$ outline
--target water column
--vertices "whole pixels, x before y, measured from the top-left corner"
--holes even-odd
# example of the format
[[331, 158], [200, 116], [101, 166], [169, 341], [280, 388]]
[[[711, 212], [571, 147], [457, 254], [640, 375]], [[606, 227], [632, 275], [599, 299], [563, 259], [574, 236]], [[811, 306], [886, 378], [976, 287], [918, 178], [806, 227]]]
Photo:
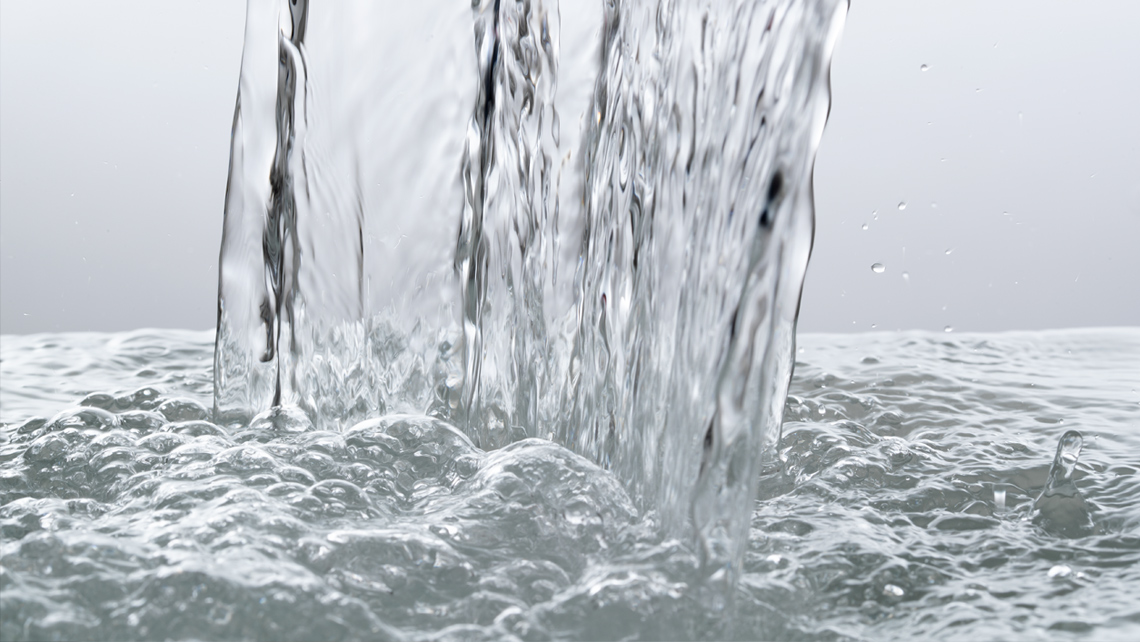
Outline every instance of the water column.
[[[548, 50], [534, 46], [551, 10], [530, 2], [483, 3], [475, 9], [477, 50], [484, 82], [474, 113], [468, 159], [468, 206], [456, 262], [464, 284], [468, 426], [490, 446], [501, 441], [488, 435], [554, 435], [558, 441], [620, 473], [646, 508], [659, 511], [667, 529], [680, 536], [697, 535], [708, 573], [729, 579], [744, 542], [760, 462], [776, 441], [794, 353], [794, 325], [812, 237], [811, 171], [828, 108], [828, 62], [847, 4], [838, 1], [706, 2], [665, 0], [604, 3], [597, 75], [577, 161], [583, 179], [578, 211], [558, 211], [558, 219], [580, 221], [559, 231], [557, 242], [577, 246], [571, 279], [554, 273], [559, 261], [527, 261], [553, 252], [532, 235], [551, 219], [526, 182], [554, 156], [542, 136], [518, 136], [528, 118], [540, 128], [551, 100], [536, 72], [519, 82], [518, 68], [555, 72]], [[571, 289], [574, 305], [565, 318], [543, 325], [543, 283]], [[521, 178], [521, 189], [512, 190], [506, 176]]]
[[226, 211], [219, 267], [218, 330], [215, 354], [215, 412], [222, 420], [248, 418], [251, 412], [292, 400], [286, 354], [291, 350], [298, 299], [297, 279], [301, 266], [298, 238], [298, 204], [294, 189], [297, 160], [294, 150], [298, 125], [304, 123], [305, 66], [301, 49], [307, 24], [307, 0], [291, 4], [282, 11], [277, 2], [251, 0], [247, 6], [246, 35], [240, 84], [233, 125], [231, 162], [226, 197]]
[[[847, 5], [843, 0], [702, 2], [695, 0], [618, 1], [570, 8], [549, 0], [494, 0], [428, 9], [251, 0], [236, 117], [220, 275], [215, 391], [217, 414], [227, 422], [286, 407], [299, 409], [313, 426], [341, 429], [363, 418], [397, 411], [431, 414], [462, 427], [480, 447], [490, 450], [528, 436], [552, 439], [618, 473], [645, 510], [657, 514], [667, 534], [698, 542], [707, 573], [729, 582], [743, 550], [759, 466], [776, 441], [794, 353], [794, 327], [812, 236], [811, 170], [828, 109], [829, 58]], [[591, 12], [597, 57], [587, 64], [588, 96], [579, 104], [561, 103], [563, 23], [588, 24], [567, 12]], [[462, 38], [446, 29], [458, 9], [469, 11]], [[467, 49], [459, 64], [447, 48], [456, 42]]]

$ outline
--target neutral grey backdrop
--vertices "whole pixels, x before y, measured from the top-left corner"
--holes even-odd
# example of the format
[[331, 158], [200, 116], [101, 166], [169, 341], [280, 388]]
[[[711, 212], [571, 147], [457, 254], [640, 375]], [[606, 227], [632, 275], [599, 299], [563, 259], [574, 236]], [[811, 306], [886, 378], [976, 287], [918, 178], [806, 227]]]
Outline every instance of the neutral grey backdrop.
[[[804, 295], [801, 331], [859, 331], [913, 328], [973, 331], [1140, 324], [1140, 81], [1140, 3], [1129, 0], [1095, 2], [854, 0], [833, 66], [833, 109], [816, 164], [817, 237]], [[233, 107], [241, 55], [245, 3], [229, 0], [193, 3], [115, 2], [0, 2], [0, 333], [171, 327], [206, 328], [214, 326], [217, 260]]]

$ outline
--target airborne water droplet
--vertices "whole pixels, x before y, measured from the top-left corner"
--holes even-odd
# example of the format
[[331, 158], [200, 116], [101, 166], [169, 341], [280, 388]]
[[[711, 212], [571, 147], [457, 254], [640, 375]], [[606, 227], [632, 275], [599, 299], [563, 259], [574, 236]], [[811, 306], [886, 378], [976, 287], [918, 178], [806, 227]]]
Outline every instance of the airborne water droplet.
[[910, 276], [908, 272], [903, 272], [901, 276], [905, 282], [909, 282], [910, 278]]
[[950, 325], [948, 325], [944, 327], [944, 331], [945, 333], [949, 333], [953, 332], [953, 327]]
[[905, 201], [899, 201], [901, 202], [898, 204], [898, 208], [901, 212], [902, 211], [906, 209], [907, 205]]
[[885, 271], [885, 266], [880, 263], [875, 263], [870, 267], [874, 273], [880, 274]]
[[951, 255], [953, 250], [953, 248], [949, 248], [945, 250], [945, 255]]
[[861, 227], [862, 230], [864, 231], [868, 230], [868, 224], [864, 223]]
[[929, 66], [926, 64], [922, 64], [920, 68], [920, 70], [924, 72], [929, 70]]

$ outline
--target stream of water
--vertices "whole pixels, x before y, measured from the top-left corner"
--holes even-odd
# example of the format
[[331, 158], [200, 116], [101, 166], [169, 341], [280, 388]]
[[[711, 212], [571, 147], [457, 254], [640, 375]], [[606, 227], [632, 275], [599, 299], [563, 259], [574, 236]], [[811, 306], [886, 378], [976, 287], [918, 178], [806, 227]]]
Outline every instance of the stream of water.
[[1133, 638], [1140, 634], [1140, 509], [1135, 505], [1140, 422], [1140, 330], [1133, 328], [995, 334], [895, 333], [795, 336], [795, 322], [813, 234], [812, 167], [829, 106], [828, 68], [848, 5], [843, 0], [545, 2], [500, 0], [442, 5], [249, 0], [219, 269], [218, 330], [4, 336], [0, 348], [0, 633], [3, 640], [92, 639], [986, 639]]
[[[796, 315], [813, 232], [812, 167], [828, 110], [830, 57], [847, 7], [841, 0], [751, 2], [638, 1], [562, 6], [555, 1], [481, 2], [456, 15], [428, 6], [396, 12], [367, 3], [334, 8], [308, 2], [250, 1], [222, 240], [214, 411], [220, 423], [238, 427], [272, 406], [296, 409], [321, 429], [344, 430], [365, 418], [398, 411], [426, 412], [461, 429], [480, 449], [496, 449], [529, 437], [557, 442], [619, 476], [638, 508], [655, 513], [667, 534], [695, 542], [708, 583], [731, 587], [740, 566], [761, 462], [773, 459], [791, 367]], [[402, 387], [407, 367], [419, 367], [431, 383], [411, 398]], [[452, 193], [452, 202], [411, 196]], [[406, 337], [408, 346], [392, 352], [393, 337]]]

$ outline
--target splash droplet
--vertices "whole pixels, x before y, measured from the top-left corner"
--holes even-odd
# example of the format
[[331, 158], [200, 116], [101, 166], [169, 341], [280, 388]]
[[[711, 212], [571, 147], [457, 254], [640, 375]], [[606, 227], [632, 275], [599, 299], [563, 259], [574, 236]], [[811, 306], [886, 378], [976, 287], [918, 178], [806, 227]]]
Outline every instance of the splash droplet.
[[864, 231], [868, 230], [868, 224], [864, 223], [861, 227], [862, 230]]
[[901, 201], [898, 205], [898, 209], [901, 211], [906, 209], [907, 205], [905, 201]]
[[1085, 536], [1093, 532], [1094, 528], [1089, 507], [1072, 479], [1083, 445], [1083, 438], [1080, 432], [1072, 429], [1063, 434], [1058, 443], [1056, 454], [1044, 490], [1034, 503], [1035, 513], [1033, 522], [1051, 534], [1069, 538]]
[[953, 248], [949, 248], [945, 250], [945, 255], [951, 255], [953, 250]]
[[1071, 477], [1080, 455], [1083, 445], [1083, 437], [1079, 431], [1072, 430], [1065, 432], [1059, 441], [1053, 464], [1049, 473], [1049, 477], [1045, 492], [1049, 494], [1051, 490], [1056, 490], [1065, 484], [1071, 483]]
[[902, 588], [896, 585], [890, 584], [886, 584], [883, 589], [883, 594], [886, 596], [898, 598], [903, 596], [905, 592]]
[[923, 64], [920, 66], [920, 70], [924, 72], [929, 70], [929, 66], [927, 64]]
[[1048, 577], [1051, 578], [1066, 577], [1070, 575], [1072, 571], [1070, 567], [1066, 565], [1054, 565], [1048, 572]]
[[870, 267], [874, 273], [880, 274], [885, 272], [885, 266], [880, 263], [875, 263]]
[[949, 333], [953, 332], [953, 327], [950, 325], [948, 325], [944, 327], [944, 331], [945, 333]]
[[908, 272], [903, 272], [901, 276], [902, 276], [902, 278], [905, 282], [909, 282], [910, 278], [910, 276]]
[[1004, 486], [995, 485], [993, 490], [995, 507], [1000, 511], [1004, 511], [1006, 507], [1006, 498], [1007, 492]]

